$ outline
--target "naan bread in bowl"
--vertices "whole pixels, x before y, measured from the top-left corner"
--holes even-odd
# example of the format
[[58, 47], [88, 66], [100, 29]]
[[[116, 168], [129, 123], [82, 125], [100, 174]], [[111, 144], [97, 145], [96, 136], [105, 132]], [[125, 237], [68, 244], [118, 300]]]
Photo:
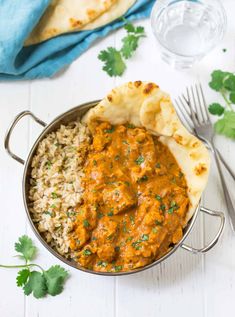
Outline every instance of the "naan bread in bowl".
[[98, 121], [107, 121], [114, 125], [129, 123], [139, 127], [144, 127], [152, 134], [158, 136], [160, 141], [169, 148], [185, 176], [188, 187], [187, 191], [190, 203], [186, 221], [189, 221], [193, 215], [199, 203], [203, 191], [207, 183], [210, 165], [209, 153], [203, 143], [198, 139], [187, 131], [180, 121], [173, 106], [169, 95], [161, 90], [155, 83], [138, 81], [134, 82], [129, 82], [114, 89], [96, 106], [87, 112], [82, 121], [87, 124], [93, 134]]

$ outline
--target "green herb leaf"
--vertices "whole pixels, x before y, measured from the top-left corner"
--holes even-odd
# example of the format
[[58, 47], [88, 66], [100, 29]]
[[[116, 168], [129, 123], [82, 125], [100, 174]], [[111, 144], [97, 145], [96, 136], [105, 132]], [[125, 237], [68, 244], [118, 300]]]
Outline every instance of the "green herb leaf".
[[43, 273], [46, 281], [47, 291], [47, 293], [53, 296], [55, 296], [59, 294], [63, 291], [63, 288], [65, 281], [67, 278], [69, 274], [68, 273], [65, 269], [58, 265], [57, 265], [50, 267], [50, 269], [49, 269]]
[[231, 92], [229, 96], [230, 101], [234, 104], [235, 104], [235, 92]]
[[211, 83], [210, 81], [209, 85], [212, 89], [216, 91], [220, 91], [223, 87], [224, 83], [224, 80], [232, 73], [226, 72], [224, 72], [220, 70], [215, 70], [211, 75]]
[[115, 131], [115, 127], [113, 126], [109, 129], [105, 129], [104, 132], [107, 133], [111, 134], [112, 133]]
[[215, 131], [219, 134], [225, 135], [227, 137], [233, 139], [235, 139], [235, 112], [233, 111], [225, 111], [224, 116], [222, 119], [218, 120], [215, 124]]
[[33, 242], [28, 236], [24, 235], [23, 236], [19, 238], [18, 242], [15, 243], [15, 249], [19, 254], [20, 252], [23, 258], [24, 258], [26, 262], [29, 261], [33, 259], [36, 253], [36, 248], [33, 243]]
[[130, 129], [134, 129], [135, 127], [135, 125], [131, 124], [127, 124], [127, 127]]
[[124, 62], [120, 52], [114, 48], [113, 47], [109, 47], [105, 50], [101, 51], [98, 57], [98, 59], [99, 59], [104, 62], [103, 70], [110, 76], [112, 77], [121, 76], [124, 72], [126, 68], [126, 66]]
[[83, 255], [88, 256], [92, 254], [91, 250], [87, 249], [86, 248], [83, 252]]
[[145, 160], [143, 156], [141, 154], [135, 161], [135, 162], [137, 165], [141, 165]]
[[122, 270], [123, 266], [121, 265], [117, 266], [114, 267], [116, 273], [117, 272], [118, 272]]
[[138, 34], [145, 34], [145, 30], [144, 27], [140, 26], [137, 26], [135, 32]]
[[138, 240], [136, 241], [131, 244], [133, 248], [137, 249], [135, 250], [140, 250], [141, 248], [141, 244], [140, 246], [141, 242], [142, 241]]
[[155, 199], [159, 201], [163, 200], [162, 199], [160, 195], [155, 195]]
[[210, 105], [208, 109], [211, 114], [220, 116], [224, 113], [224, 109], [225, 110], [223, 106], [222, 106], [218, 103], [214, 103]]
[[26, 284], [27, 281], [30, 274], [30, 270], [28, 269], [22, 269], [24, 270], [20, 270], [17, 275], [16, 282], [17, 282], [17, 286], [20, 287]]
[[107, 266], [107, 262], [103, 261], [98, 261], [97, 266], [106, 267]]
[[58, 195], [54, 192], [52, 192], [51, 195], [52, 198], [54, 199], [58, 198]]
[[149, 235], [147, 234], [143, 234], [141, 238], [142, 241], [148, 241], [149, 239]]
[[47, 293], [46, 279], [42, 273], [36, 271], [32, 271], [29, 276], [27, 283], [23, 286], [24, 294], [28, 296], [29, 295], [32, 293], [35, 298], [40, 298], [44, 297]]
[[138, 179], [138, 182], [142, 183], [143, 182], [148, 181], [148, 177], [149, 176], [146, 175], [142, 176], [142, 177]]
[[83, 222], [84, 227], [88, 228], [90, 225], [89, 221], [86, 219], [84, 219]]
[[135, 29], [134, 25], [130, 23], [126, 23], [124, 26], [124, 28], [127, 32], [128, 33], [135, 33]]
[[121, 52], [125, 59], [127, 59], [131, 58], [133, 54], [136, 50], [138, 47], [138, 42], [140, 38], [135, 36], [136, 35], [130, 34], [128, 35], [122, 39], [123, 45], [121, 51]]
[[229, 74], [225, 79], [223, 84], [224, 88], [228, 90], [229, 91], [235, 91], [235, 75], [233, 74]]

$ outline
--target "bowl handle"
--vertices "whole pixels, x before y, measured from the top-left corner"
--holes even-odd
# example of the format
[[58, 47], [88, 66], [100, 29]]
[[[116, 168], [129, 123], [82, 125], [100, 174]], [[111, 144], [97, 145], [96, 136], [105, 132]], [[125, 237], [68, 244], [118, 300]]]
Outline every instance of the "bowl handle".
[[205, 253], [207, 252], [215, 246], [219, 239], [223, 231], [225, 222], [225, 217], [223, 213], [221, 212], [210, 210], [204, 207], [201, 207], [200, 210], [201, 211], [209, 215], [220, 218], [220, 226], [218, 231], [216, 235], [212, 241], [207, 245], [204, 247], [200, 249], [197, 249], [189, 246], [185, 244], [182, 244], [181, 247], [186, 250], [195, 254], [201, 253]]
[[25, 161], [13, 153], [10, 148], [9, 144], [11, 135], [17, 123], [25, 116], [31, 116], [34, 120], [35, 121], [44, 127], [47, 125], [47, 124], [35, 116], [32, 112], [28, 111], [24, 111], [20, 113], [19, 113], [15, 118], [8, 129], [4, 140], [4, 145], [7, 152], [11, 157], [20, 163], [24, 165]]

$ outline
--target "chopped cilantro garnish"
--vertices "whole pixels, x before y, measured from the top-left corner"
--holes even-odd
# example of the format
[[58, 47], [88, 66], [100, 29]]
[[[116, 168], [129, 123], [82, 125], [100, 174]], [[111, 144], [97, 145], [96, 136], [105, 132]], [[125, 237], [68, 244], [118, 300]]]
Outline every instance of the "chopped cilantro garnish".
[[92, 254], [91, 250], [87, 249], [86, 248], [83, 252], [83, 255], [88, 256]]
[[123, 266], [121, 265], [116, 266], [114, 268], [115, 272], [118, 272], [122, 270]]
[[147, 234], [143, 234], [141, 238], [142, 241], [148, 241], [149, 239], [149, 235]]
[[132, 124], [129, 124], [126, 126], [130, 129], [134, 129], [136, 127]]
[[52, 192], [51, 195], [52, 198], [54, 199], [58, 198], [58, 195], [54, 192]]
[[84, 219], [83, 222], [84, 227], [88, 228], [90, 225], [90, 224], [87, 219]]
[[161, 196], [157, 194], [158, 195], [155, 195], [156, 200], [161, 201], [162, 200]]
[[97, 161], [95, 160], [93, 160], [93, 165], [96, 166], [97, 166]]
[[141, 165], [145, 160], [143, 156], [141, 154], [135, 161], [135, 162], [137, 165]]
[[115, 131], [115, 127], [112, 126], [110, 129], [105, 129], [104, 132], [107, 133], [111, 134], [112, 133]]
[[102, 262], [101, 260], [97, 262], [97, 266], [106, 267], [107, 266], [107, 262], [103, 261]]
[[131, 244], [133, 248], [137, 249], [135, 250], [140, 250], [141, 248], [141, 244], [140, 246], [141, 242], [142, 241], [138, 240], [136, 241]]
[[136, 224], [135, 223], [135, 219], [134, 215], [130, 215], [130, 220], [132, 225]]
[[148, 177], [149, 176], [145, 175], [143, 176], [137, 180], [139, 181], [137, 182], [143, 182], [148, 181]]

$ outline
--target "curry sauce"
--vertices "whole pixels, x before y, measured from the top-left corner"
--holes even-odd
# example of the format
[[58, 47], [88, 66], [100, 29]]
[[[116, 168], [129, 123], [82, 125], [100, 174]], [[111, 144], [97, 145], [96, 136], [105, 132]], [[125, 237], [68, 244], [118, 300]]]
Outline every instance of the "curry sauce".
[[182, 237], [184, 225], [189, 203], [186, 180], [175, 159], [167, 147], [160, 142], [157, 137], [152, 135], [143, 128], [138, 128], [130, 124], [113, 126], [106, 122], [98, 122], [92, 143], [89, 148], [82, 183], [84, 189], [83, 202], [76, 209], [77, 214], [70, 237], [70, 248], [75, 253], [77, 262], [82, 266], [92, 270], [113, 272], [130, 270], [147, 265], [167, 253]]

